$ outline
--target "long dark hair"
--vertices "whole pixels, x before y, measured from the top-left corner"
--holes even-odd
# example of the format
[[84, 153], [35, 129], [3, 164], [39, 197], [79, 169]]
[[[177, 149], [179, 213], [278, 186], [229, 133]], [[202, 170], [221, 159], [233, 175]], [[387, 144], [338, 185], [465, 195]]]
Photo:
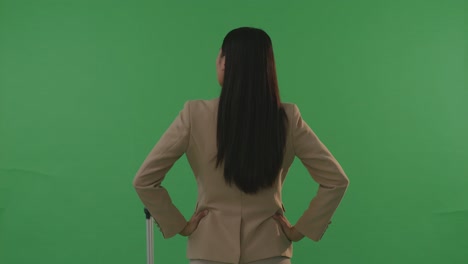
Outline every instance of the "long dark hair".
[[221, 94], [219, 101], [217, 131], [217, 145], [218, 149], [216, 167], [220, 166], [224, 161], [224, 179], [230, 186], [233, 182], [241, 191], [250, 194], [254, 194], [261, 190], [272, 186], [277, 178], [281, 169], [283, 160], [287, 129], [287, 117], [280, 100], [272, 43], [267, 33], [260, 29], [248, 27], [242, 27], [230, 31], [223, 40], [221, 51], [221, 56], [225, 56], [225, 68]]

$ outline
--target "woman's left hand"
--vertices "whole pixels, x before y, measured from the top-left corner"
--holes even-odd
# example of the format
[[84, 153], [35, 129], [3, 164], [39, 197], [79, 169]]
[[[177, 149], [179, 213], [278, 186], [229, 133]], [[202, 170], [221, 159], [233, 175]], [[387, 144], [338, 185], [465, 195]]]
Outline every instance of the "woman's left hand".
[[183, 236], [190, 236], [196, 229], [197, 228], [200, 221], [200, 220], [208, 214], [208, 209], [206, 209], [202, 211], [194, 214], [190, 220], [189, 220], [184, 228], [179, 234]]

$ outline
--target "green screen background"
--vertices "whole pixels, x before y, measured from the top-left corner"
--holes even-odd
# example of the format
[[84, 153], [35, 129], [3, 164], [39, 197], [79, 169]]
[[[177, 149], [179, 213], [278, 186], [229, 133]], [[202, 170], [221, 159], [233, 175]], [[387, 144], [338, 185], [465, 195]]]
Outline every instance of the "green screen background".
[[[229, 30], [242, 26], [260, 27], [269, 33], [273, 41], [282, 100], [298, 104], [304, 118], [339, 161], [350, 179], [350, 187], [322, 241], [318, 243], [305, 239], [294, 245], [294, 263], [468, 263], [468, 151], [467, 18], [467, 1], [286, 1], [90, 1], [30, 1], [0, 0], [0, 264], [25, 263], [145, 263], [145, 222], [142, 206], [132, 186], [133, 177], [150, 150], [181, 109], [186, 100], [216, 98], [220, 91], [215, 72], [215, 60], [223, 38]], [[294, 224], [314, 195], [317, 186], [297, 159], [291, 169], [283, 191], [287, 217]], [[196, 196], [195, 180], [186, 159], [182, 157], [170, 171], [164, 183], [183, 214], [189, 219], [194, 209]], [[155, 236], [155, 263], [185, 263], [185, 238], [179, 236], [164, 241], [156, 227]]]

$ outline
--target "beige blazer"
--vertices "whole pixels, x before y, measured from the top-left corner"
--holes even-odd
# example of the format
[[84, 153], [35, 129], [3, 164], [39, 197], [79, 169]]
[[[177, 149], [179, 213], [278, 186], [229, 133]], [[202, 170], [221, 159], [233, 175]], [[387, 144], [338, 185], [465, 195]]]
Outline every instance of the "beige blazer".
[[311, 202], [295, 225], [298, 231], [314, 241], [319, 241], [330, 223], [331, 219], [347, 188], [349, 181], [343, 170], [337, 161], [302, 118], [296, 104], [283, 103], [289, 122], [289, 126], [284, 159], [278, 179], [274, 186], [255, 195], [247, 195], [234, 186], [230, 187], [224, 181], [222, 168], [215, 169], [216, 155], [217, 151], [216, 142], [217, 114], [219, 98], [211, 100], [201, 100], [187, 101], [183, 109], [151, 151], [134, 178], [133, 184], [144, 205], [150, 212], [165, 238], [169, 238], [179, 233], [186, 224], [186, 219], [172, 202], [169, 193], [161, 184], [169, 170], [180, 157], [185, 154], [193, 171], [198, 187], [197, 212], [208, 208], [210, 213], [201, 220], [197, 229], [188, 237], [187, 258], [234, 263], [243, 263], [276, 256], [292, 257], [292, 243], [287, 239], [280, 226], [271, 216], [278, 212], [284, 212], [281, 194], [283, 182], [296, 155], [300, 159], [312, 177], [320, 185], [317, 193], [310, 195]]

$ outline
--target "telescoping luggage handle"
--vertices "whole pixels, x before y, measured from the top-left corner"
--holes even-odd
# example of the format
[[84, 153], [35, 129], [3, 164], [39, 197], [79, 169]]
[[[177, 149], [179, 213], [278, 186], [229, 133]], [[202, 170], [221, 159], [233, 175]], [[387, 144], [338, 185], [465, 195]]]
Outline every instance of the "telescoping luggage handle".
[[144, 211], [146, 219], [146, 225], [147, 253], [147, 264], [154, 264], [154, 240], [153, 235], [154, 237], [152, 218], [150, 213], [148, 209], [144, 208]]

